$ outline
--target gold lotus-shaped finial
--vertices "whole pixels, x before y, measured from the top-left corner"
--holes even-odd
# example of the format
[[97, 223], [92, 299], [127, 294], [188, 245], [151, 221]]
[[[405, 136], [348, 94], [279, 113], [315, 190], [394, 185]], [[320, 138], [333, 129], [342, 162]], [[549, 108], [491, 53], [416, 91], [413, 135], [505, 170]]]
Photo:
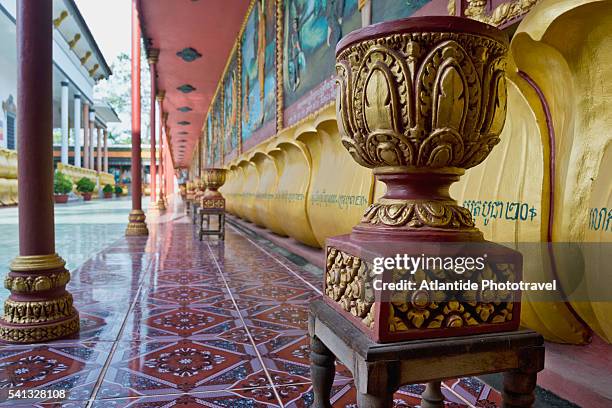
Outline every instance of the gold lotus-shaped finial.
[[453, 167], [467, 169], [482, 162], [499, 140], [506, 113], [506, 84], [504, 71], [508, 46], [502, 32], [484, 24], [469, 22], [473, 30], [455, 30], [453, 25], [460, 25], [465, 29], [465, 19], [444, 16], [444, 24], [419, 26], [426, 21], [418, 18], [397, 21], [395, 32], [385, 31], [376, 36], [374, 29], [347, 37], [339, 43], [337, 51], [337, 115], [343, 144], [359, 164], [371, 168], [394, 166], [430, 168]]

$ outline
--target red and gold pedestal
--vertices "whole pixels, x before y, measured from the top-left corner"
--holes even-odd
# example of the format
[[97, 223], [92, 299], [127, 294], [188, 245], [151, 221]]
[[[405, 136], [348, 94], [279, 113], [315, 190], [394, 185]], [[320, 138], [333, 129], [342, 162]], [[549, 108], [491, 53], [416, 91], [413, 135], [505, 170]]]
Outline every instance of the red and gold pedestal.
[[4, 305], [4, 316], [0, 323], [0, 338], [5, 341], [16, 343], [32, 343], [49, 341], [74, 335], [79, 332], [79, 316], [77, 311], [73, 306], [73, 299], [71, 294], [64, 288], [70, 279], [70, 274], [65, 268], [65, 261], [56, 254], [51, 255], [21, 256], [14, 259], [10, 266], [10, 271], [4, 281], [4, 286], [12, 292]]
[[202, 209], [214, 209], [225, 210], [225, 199], [218, 190], [223, 186], [226, 180], [226, 169], [218, 168], [211, 168], [207, 169], [204, 169], [203, 181], [206, 189], [199, 202]]
[[161, 211], [165, 211], [167, 209], [166, 205], [166, 201], [165, 196], [163, 192], [160, 192], [159, 195], [157, 202], [157, 209]]
[[373, 258], [401, 255], [456, 257], [487, 253], [486, 266], [479, 271], [461, 274], [437, 266], [407, 274], [395, 269], [386, 269], [381, 276], [383, 282], [413, 281], [419, 285], [424, 281], [481, 280], [514, 281], [520, 278], [522, 265], [521, 255], [505, 247], [484, 241], [482, 234], [475, 226], [470, 212], [450, 197], [448, 188], [468, 169], [481, 163], [498, 142], [506, 114], [506, 94], [505, 69], [508, 41], [504, 33], [489, 25], [458, 17], [426, 17], [405, 19], [373, 25], [351, 33], [341, 40], [336, 49], [337, 93], [337, 118], [343, 145], [360, 165], [372, 168], [376, 178], [387, 185], [386, 194], [368, 208], [361, 221], [350, 234], [326, 240], [325, 300], [375, 341], [384, 342], [512, 330], [518, 328], [520, 311], [516, 292], [502, 298], [479, 292], [445, 292], [422, 290], [383, 292], [373, 289]]

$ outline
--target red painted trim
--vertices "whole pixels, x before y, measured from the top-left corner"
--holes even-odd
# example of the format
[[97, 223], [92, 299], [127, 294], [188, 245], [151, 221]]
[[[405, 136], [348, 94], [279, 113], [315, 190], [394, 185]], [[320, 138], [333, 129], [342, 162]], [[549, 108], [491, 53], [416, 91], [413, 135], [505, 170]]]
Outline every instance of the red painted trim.
[[336, 48], [336, 55], [354, 43], [389, 35], [396, 34], [416, 32], [452, 32], [473, 34], [485, 36], [502, 43], [507, 46], [509, 41], [506, 33], [490, 25], [466, 18], [462, 17], [446, 16], [424, 16], [422, 17], [412, 17], [379, 23], [356, 30], [350, 33], [339, 41]]

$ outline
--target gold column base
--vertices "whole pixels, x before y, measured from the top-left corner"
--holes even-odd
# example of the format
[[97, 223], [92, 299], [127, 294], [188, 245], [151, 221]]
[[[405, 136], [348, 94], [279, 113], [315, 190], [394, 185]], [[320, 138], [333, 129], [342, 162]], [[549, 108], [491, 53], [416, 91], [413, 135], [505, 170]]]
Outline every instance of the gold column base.
[[157, 200], [156, 202], [150, 202], [149, 205], [149, 209], [151, 210], [155, 210], [159, 209]]
[[157, 202], [157, 209], [161, 211], [165, 211], [167, 209], [165, 201], [165, 198], [162, 196], [160, 196]]
[[80, 323], [78, 311], [74, 307], [70, 317], [64, 320], [50, 324], [38, 325], [9, 325], [0, 319], [0, 339], [10, 343], [22, 343], [24, 344], [45, 342], [69, 337], [78, 333], [80, 329]]
[[142, 210], [132, 210], [129, 215], [129, 222], [126, 231], [126, 236], [147, 236], [149, 232], [145, 222], [146, 216]]
[[4, 306], [4, 314], [0, 321], [0, 339], [12, 343], [34, 343], [55, 340], [71, 336], [78, 333], [80, 327], [78, 311], [73, 307], [72, 295], [65, 290], [65, 286], [70, 279], [70, 274], [65, 268], [65, 261], [55, 253], [47, 255], [19, 256], [12, 261], [10, 271], [3, 284], [11, 293]]

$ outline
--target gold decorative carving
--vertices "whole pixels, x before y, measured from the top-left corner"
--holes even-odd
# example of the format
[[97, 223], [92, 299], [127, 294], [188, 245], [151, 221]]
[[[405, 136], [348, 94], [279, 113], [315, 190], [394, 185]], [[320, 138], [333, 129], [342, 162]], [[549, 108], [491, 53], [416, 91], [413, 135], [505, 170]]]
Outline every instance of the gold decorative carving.
[[506, 100], [504, 67], [507, 45], [486, 37], [464, 33], [409, 33], [393, 35], [352, 45], [340, 53], [336, 67], [338, 75], [338, 98], [337, 105], [344, 145], [358, 163], [366, 167], [406, 166], [436, 168], [454, 167], [467, 169], [481, 163], [499, 141], [498, 137], [505, 120]]
[[70, 273], [66, 270], [64, 270], [59, 272], [48, 275], [20, 276], [14, 276], [8, 275], [5, 279], [5, 288], [13, 292], [20, 293], [28, 293], [44, 291], [64, 286], [70, 281]]
[[0, 325], [0, 338], [7, 342], [16, 343], [36, 343], [54, 340], [71, 336], [79, 332], [80, 326], [79, 316], [75, 309], [73, 315], [69, 318], [56, 323], [45, 325], [28, 326], [24, 327]]
[[373, 327], [374, 320], [371, 312], [374, 304], [374, 293], [373, 289], [369, 283], [371, 282], [370, 276], [371, 266], [357, 257], [351, 255], [332, 247], [328, 247], [327, 252], [325, 277], [326, 281], [325, 290], [325, 294], [340, 305], [344, 310], [361, 319], [364, 324], [369, 327]]
[[[237, 77], [237, 84], [236, 88], [237, 100], [237, 111], [236, 116], [237, 136], [237, 155], [241, 155], [242, 151], [242, 105], [241, 107], [242, 99], [242, 49], [240, 45], [236, 45]], [[205, 139], [206, 132], [201, 136]], [[204, 162], [208, 165], [206, 162], [207, 158], [206, 156]]]
[[70, 49], [74, 49], [74, 48], [80, 39], [81, 38], [81, 34], [80, 33], [76, 33], [73, 38], [73, 39], [68, 42], [69, 47]]
[[276, 65], [276, 133], [280, 132], [284, 126], [284, 84], [282, 79], [284, 74], [283, 71], [283, 56], [284, 34], [284, 2], [280, 0], [276, 0], [276, 47], [275, 51]]
[[447, 11], [449, 16], [456, 16], [456, 6], [457, 0], [449, 0], [447, 6]]
[[[165, 97], [165, 90], [159, 90], [156, 95], [156, 98], [159, 103], [162, 103]], [[168, 112], [163, 112], [162, 117], [164, 122], [167, 120]]]
[[164, 211], [167, 209], [166, 206], [165, 201], [164, 194], [160, 192], [157, 202], [157, 208], [162, 211]]
[[10, 264], [10, 270], [17, 272], [26, 272], [44, 270], [49, 270], [63, 268], [65, 265], [65, 261], [56, 253], [52, 254], [46, 255], [17, 256]]
[[147, 60], [150, 66], [151, 65], [155, 64], [158, 62], [160, 50], [155, 48], [149, 48], [147, 51]]
[[80, 60], [81, 64], [84, 65], [85, 65], [91, 56], [92, 55], [91, 51], [87, 51], [84, 55]]
[[207, 168], [203, 170], [204, 174], [203, 178], [205, 186], [209, 189], [214, 191], [221, 187], [225, 183], [227, 170], [220, 168]]
[[126, 236], [144, 236], [148, 235], [148, 229], [145, 222], [146, 216], [142, 210], [132, 210], [129, 215], [129, 222], [126, 231]]
[[222, 199], [209, 199], [203, 198], [201, 201], [201, 207], [204, 209], [224, 209], [225, 207], [225, 200], [221, 198]]
[[[513, 304], [514, 296], [512, 292], [497, 292], [493, 295], [480, 291], [465, 291], [461, 292], [417, 290], [415, 291], [394, 291], [388, 305], [390, 309], [388, 324], [389, 332], [398, 332], [411, 330], [448, 328], [503, 323], [513, 320]], [[368, 262], [332, 247], [327, 247], [325, 279], [325, 294], [344, 310], [361, 319], [366, 326], [372, 328], [374, 323], [373, 308], [375, 301], [374, 290], [372, 286], [372, 269]], [[489, 264], [482, 270], [461, 276], [452, 271], [440, 270], [419, 270], [413, 275], [405, 272], [393, 271], [392, 281], [397, 282], [404, 280], [416, 282], [417, 289], [423, 281], [430, 283], [434, 280], [448, 282], [464, 277], [473, 281], [490, 280], [496, 282], [517, 281], [513, 263], [500, 263], [495, 265]]]
[[92, 68], [88, 71], [89, 75], [93, 77], [95, 73], [99, 68], [99, 64], [96, 63]]
[[493, 36], [463, 32], [406, 32], [358, 41], [345, 47], [337, 54], [337, 116], [342, 143], [356, 161], [363, 166], [375, 169], [376, 176], [389, 185], [381, 175], [422, 175], [422, 179], [435, 181], [440, 186], [438, 197], [414, 201], [409, 196], [395, 197], [392, 201], [382, 199], [367, 209], [363, 222], [412, 229], [426, 227], [476, 230], [470, 212], [457, 205], [448, 194], [448, 187], [463, 171], [482, 162], [498, 142], [506, 112], [506, 83], [504, 70], [506, 63], [507, 44]]
[[435, 201], [411, 201], [389, 202], [383, 199], [378, 202], [371, 205], [367, 208], [361, 222], [373, 224], [381, 224], [396, 227], [405, 226], [418, 228], [423, 226], [439, 228], [473, 228], [475, 225], [469, 210], [456, 204], [454, 201], [449, 202]]
[[[415, 329], [428, 329], [451, 328], [489, 324], [505, 323], [512, 320], [513, 303], [514, 297], [512, 292], [497, 292], [493, 295], [485, 292], [469, 291], [456, 292], [452, 291], [437, 291], [417, 290], [412, 292], [406, 291], [400, 291], [394, 292], [392, 301], [389, 305], [390, 311], [388, 324], [390, 332], [397, 332]], [[430, 282], [434, 280], [448, 282], [462, 278], [478, 282], [484, 280], [490, 280], [497, 282], [516, 281], [516, 276], [513, 264], [503, 263], [495, 265], [488, 263], [482, 271], [467, 273], [463, 276], [459, 276], [452, 271], [438, 270], [419, 270], [413, 275], [407, 275], [394, 271], [393, 277], [394, 281], [409, 280], [416, 282], [418, 288], [423, 281]], [[466, 299], [475, 299], [467, 302]]]
[[55, 299], [42, 301], [17, 301], [9, 299], [5, 301], [4, 310], [4, 320], [9, 323], [16, 324], [31, 324], [42, 323], [56, 320], [60, 320], [71, 316], [74, 312], [72, 295], [69, 293]]
[[66, 10], [62, 10], [62, 11], [58, 17], [53, 20], [53, 22], [54, 28], [58, 29], [62, 23], [69, 15], [69, 14]]
[[[489, 14], [487, 14], [487, 0], [467, 0], [467, 6], [463, 14], [468, 18], [496, 26], [500, 26], [525, 14], [539, 1], [537, 0], [516, 0], [503, 3], [498, 6]], [[449, 5], [450, 8], [450, 2], [454, 2], [456, 0], [450, 0]]]

